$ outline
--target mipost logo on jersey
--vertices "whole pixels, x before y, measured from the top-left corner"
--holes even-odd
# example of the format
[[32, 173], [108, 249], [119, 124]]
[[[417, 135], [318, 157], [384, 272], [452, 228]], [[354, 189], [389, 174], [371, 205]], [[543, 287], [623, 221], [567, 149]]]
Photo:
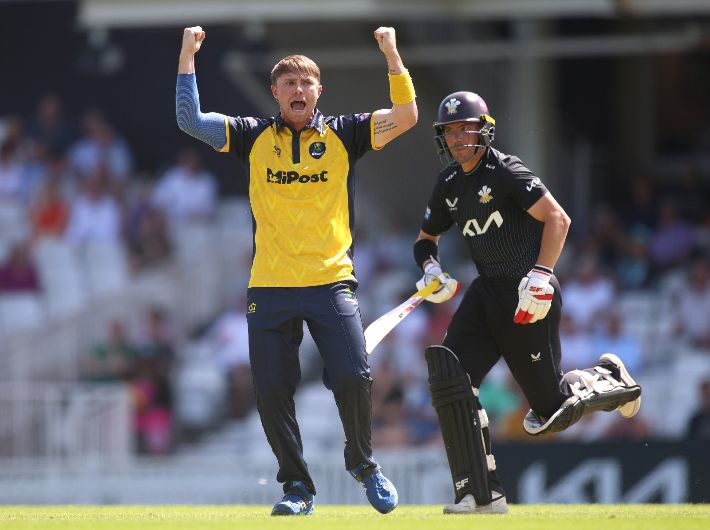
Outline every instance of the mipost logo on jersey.
[[284, 184], [291, 184], [295, 182], [302, 184], [312, 182], [310, 183], [327, 182], [328, 180], [327, 176], [328, 170], [323, 170], [322, 172], [310, 175], [306, 174], [300, 174], [295, 171], [288, 171], [282, 170], [274, 171], [270, 168], [267, 169], [266, 179], [267, 183]]

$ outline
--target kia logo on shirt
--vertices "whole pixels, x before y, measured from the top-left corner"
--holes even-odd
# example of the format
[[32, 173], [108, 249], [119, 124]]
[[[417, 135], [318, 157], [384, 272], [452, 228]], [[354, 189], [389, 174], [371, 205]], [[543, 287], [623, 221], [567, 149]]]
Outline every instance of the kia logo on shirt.
[[469, 219], [466, 223], [462, 231], [463, 235], [473, 237], [479, 235], [485, 234], [488, 230], [491, 224], [495, 223], [498, 228], [503, 224], [503, 219], [501, 215], [497, 210], [488, 217], [482, 228], [476, 219]]

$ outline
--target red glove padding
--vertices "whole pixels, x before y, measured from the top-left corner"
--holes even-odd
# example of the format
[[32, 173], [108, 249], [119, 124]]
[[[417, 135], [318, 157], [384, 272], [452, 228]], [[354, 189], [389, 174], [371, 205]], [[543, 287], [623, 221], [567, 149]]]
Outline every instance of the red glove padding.
[[549, 269], [536, 265], [521, 281], [518, 288], [519, 301], [514, 318], [514, 322], [520, 324], [529, 324], [534, 323], [545, 318], [551, 307], [554, 292], [554, 288], [549, 282], [553, 272]]

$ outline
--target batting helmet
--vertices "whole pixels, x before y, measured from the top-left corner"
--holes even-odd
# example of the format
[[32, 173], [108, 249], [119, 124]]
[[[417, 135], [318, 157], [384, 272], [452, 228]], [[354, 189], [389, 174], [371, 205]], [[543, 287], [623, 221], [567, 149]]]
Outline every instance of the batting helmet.
[[475, 153], [480, 148], [487, 148], [495, 138], [495, 121], [488, 113], [488, 107], [484, 100], [477, 94], [465, 91], [460, 91], [451, 94], [444, 98], [439, 106], [436, 120], [433, 125], [435, 132], [435, 143], [442, 162], [447, 165], [454, 161], [444, 137], [444, 126], [448, 124], [463, 122], [482, 123], [478, 133], [480, 143], [468, 145], [477, 147]]

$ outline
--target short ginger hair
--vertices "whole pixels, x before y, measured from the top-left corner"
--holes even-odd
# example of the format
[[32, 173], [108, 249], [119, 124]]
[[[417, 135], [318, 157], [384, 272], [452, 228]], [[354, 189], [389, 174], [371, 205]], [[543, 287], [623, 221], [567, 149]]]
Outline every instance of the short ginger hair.
[[277, 78], [286, 73], [293, 73], [302, 74], [315, 77], [320, 84], [320, 69], [314, 61], [303, 55], [290, 55], [278, 61], [271, 71], [271, 81], [272, 85], [276, 85]]

